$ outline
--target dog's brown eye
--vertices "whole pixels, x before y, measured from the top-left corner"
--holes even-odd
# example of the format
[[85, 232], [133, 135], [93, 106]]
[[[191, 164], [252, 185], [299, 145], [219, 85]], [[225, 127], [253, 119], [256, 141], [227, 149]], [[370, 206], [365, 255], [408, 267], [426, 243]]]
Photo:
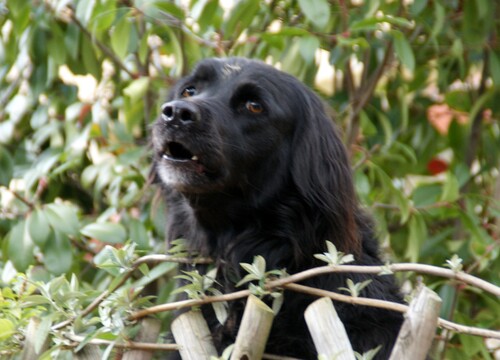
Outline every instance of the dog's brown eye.
[[195, 87], [192, 86], [188, 86], [190, 87], [186, 87], [181, 93], [181, 96], [184, 97], [191, 97], [195, 95], [196, 95], [197, 92]]
[[246, 109], [250, 112], [255, 114], [259, 114], [263, 112], [263, 107], [260, 103], [252, 101], [247, 101], [245, 104]]

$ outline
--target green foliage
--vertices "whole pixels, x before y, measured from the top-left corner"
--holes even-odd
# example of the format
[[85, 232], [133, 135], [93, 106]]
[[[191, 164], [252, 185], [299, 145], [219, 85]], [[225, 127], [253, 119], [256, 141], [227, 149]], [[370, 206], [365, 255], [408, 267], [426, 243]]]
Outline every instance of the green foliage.
[[[133, 336], [133, 324], [121, 323], [132, 308], [144, 306], [137, 292], [157, 281], [157, 298], [147, 300], [158, 304], [172, 299], [172, 265], [160, 265], [151, 270], [143, 266], [100, 308], [80, 318], [77, 312], [111, 286], [120, 282], [139, 254], [163, 253], [166, 210], [149, 183], [148, 131], [171, 84], [202, 58], [213, 56], [244, 56], [264, 60], [298, 77], [322, 96], [342, 129], [354, 168], [354, 178], [360, 199], [374, 215], [381, 241], [393, 261], [411, 261], [439, 265], [446, 261], [452, 271], [462, 270], [498, 284], [500, 224], [500, 125], [500, 49], [498, 44], [500, 8], [496, 1], [328, 1], [324, 0], [274, 1], [235, 0], [230, 7], [218, 0], [138, 0], [123, 2], [107, 0], [68, 0], [36, 1], [0, 0], [0, 286], [0, 354], [17, 354], [22, 346], [22, 333], [31, 317], [45, 318], [38, 343], [48, 336], [52, 356], [71, 357], [71, 341], [60, 336], [62, 331], [48, 330], [49, 325], [78, 316], [69, 329], [85, 337], [118, 340]], [[497, 300], [476, 290], [432, 278], [425, 279], [443, 297], [442, 317], [488, 328], [499, 328]], [[463, 335], [451, 338], [451, 346], [440, 346], [449, 358], [488, 358], [488, 350], [481, 339]], [[257, 257], [253, 264], [245, 264], [253, 291], [259, 293], [269, 273]], [[350, 260], [330, 247], [317, 257], [332, 266]], [[192, 291], [200, 296], [207, 291], [193, 274], [184, 274], [202, 288]], [[175, 257], [188, 254], [179, 244]], [[410, 274], [401, 280], [415, 280]]]
[[249, 289], [252, 294], [261, 298], [269, 295], [273, 299], [272, 304], [273, 313], [278, 314], [283, 302], [284, 297], [281, 291], [272, 290], [267, 290], [265, 286], [268, 279], [279, 277], [277, 278], [284, 277], [287, 275], [285, 270], [272, 270], [266, 271], [266, 260], [260, 255], [254, 257], [252, 264], [246, 263], [240, 263], [241, 266], [248, 274], [243, 277], [235, 286], [240, 286], [246, 283], [249, 283]]
[[328, 251], [321, 254], [317, 254], [313, 255], [318, 259], [327, 263], [328, 265], [333, 266], [345, 264], [354, 261], [354, 258], [352, 254], [345, 254], [337, 250], [334, 244], [329, 241], [326, 241], [327, 249]]
[[372, 360], [380, 350], [381, 346], [379, 346], [377, 347], [366, 352], [367, 353], [360, 354], [356, 352], [355, 353], [356, 360]]
[[344, 287], [340, 287], [339, 290], [342, 290], [347, 292], [353, 297], [359, 297], [361, 293], [362, 290], [369, 285], [372, 281], [371, 279], [364, 281], [360, 283], [354, 283], [351, 279], [347, 279], [346, 283], [348, 288]]

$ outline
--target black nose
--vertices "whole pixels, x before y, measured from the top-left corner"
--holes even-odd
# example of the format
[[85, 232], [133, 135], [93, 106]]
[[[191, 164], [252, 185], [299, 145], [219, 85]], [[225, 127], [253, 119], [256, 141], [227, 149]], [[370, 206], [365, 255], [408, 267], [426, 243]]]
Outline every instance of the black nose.
[[174, 125], [184, 125], [193, 122], [199, 121], [200, 113], [196, 105], [190, 102], [179, 100], [175, 100], [162, 105], [162, 119], [168, 123]]

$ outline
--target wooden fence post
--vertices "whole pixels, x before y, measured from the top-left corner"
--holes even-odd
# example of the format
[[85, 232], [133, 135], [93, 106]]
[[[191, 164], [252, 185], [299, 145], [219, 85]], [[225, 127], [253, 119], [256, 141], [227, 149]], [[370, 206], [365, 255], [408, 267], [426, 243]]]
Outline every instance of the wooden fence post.
[[405, 315], [405, 320], [402, 326], [394, 348], [391, 354], [390, 360], [397, 360], [401, 359], [410, 360], [420, 360], [425, 359], [430, 348], [436, 331], [441, 304], [441, 300], [438, 295], [427, 287], [423, 287], [410, 304], [408, 312]]
[[25, 339], [24, 348], [21, 356], [21, 360], [35, 360], [39, 358], [39, 356], [47, 350], [49, 345], [49, 338], [45, 339], [44, 343], [40, 345], [40, 349], [37, 351], [35, 343], [36, 342], [38, 329], [41, 321], [38, 317], [34, 317], [30, 319], [28, 324]]
[[304, 314], [306, 322], [314, 342], [318, 355], [325, 355], [328, 359], [333, 358], [337, 360], [355, 360], [355, 358], [352, 347], [344, 327], [336, 312], [334, 305], [330, 298], [325, 297], [315, 301], [308, 306]]
[[[154, 343], [157, 341], [161, 328], [161, 320], [154, 318], [146, 318], [141, 321], [141, 326], [139, 331], [133, 340], [139, 342]], [[125, 360], [149, 360], [153, 355], [154, 351], [140, 350], [130, 350], [125, 353], [122, 359]]]
[[172, 323], [171, 328], [175, 341], [180, 346], [179, 350], [182, 360], [191, 360], [208, 359], [212, 356], [217, 356], [217, 352], [213, 343], [210, 331], [207, 324], [200, 311], [190, 311], [179, 315]]
[[74, 359], [79, 360], [98, 360], [102, 359], [102, 353], [98, 345], [88, 344], [87, 345], [83, 347], [80, 351], [74, 354]]
[[250, 295], [248, 298], [232, 354], [230, 360], [259, 360], [262, 358], [271, 328], [274, 317], [274, 313], [272, 309], [254, 295]]

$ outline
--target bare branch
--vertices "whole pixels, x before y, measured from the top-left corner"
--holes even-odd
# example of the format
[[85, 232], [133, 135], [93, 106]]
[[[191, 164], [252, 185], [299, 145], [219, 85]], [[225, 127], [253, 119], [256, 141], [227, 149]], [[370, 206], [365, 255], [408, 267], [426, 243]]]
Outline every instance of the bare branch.
[[[162, 351], [175, 351], [180, 347], [176, 344], [168, 344], [150, 343], [129, 341], [124, 343], [120, 343], [112, 341], [100, 339], [93, 339], [89, 341], [88, 340], [88, 344], [103, 346], [107, 346], [112, 345], [117, 348], [153, 351], [159, 350]], [[65, 337], [72, 341], [76, 343], [80, 343], [84, 341], [85, 337], [76, 335], [69, 334], [65, 334]]]

